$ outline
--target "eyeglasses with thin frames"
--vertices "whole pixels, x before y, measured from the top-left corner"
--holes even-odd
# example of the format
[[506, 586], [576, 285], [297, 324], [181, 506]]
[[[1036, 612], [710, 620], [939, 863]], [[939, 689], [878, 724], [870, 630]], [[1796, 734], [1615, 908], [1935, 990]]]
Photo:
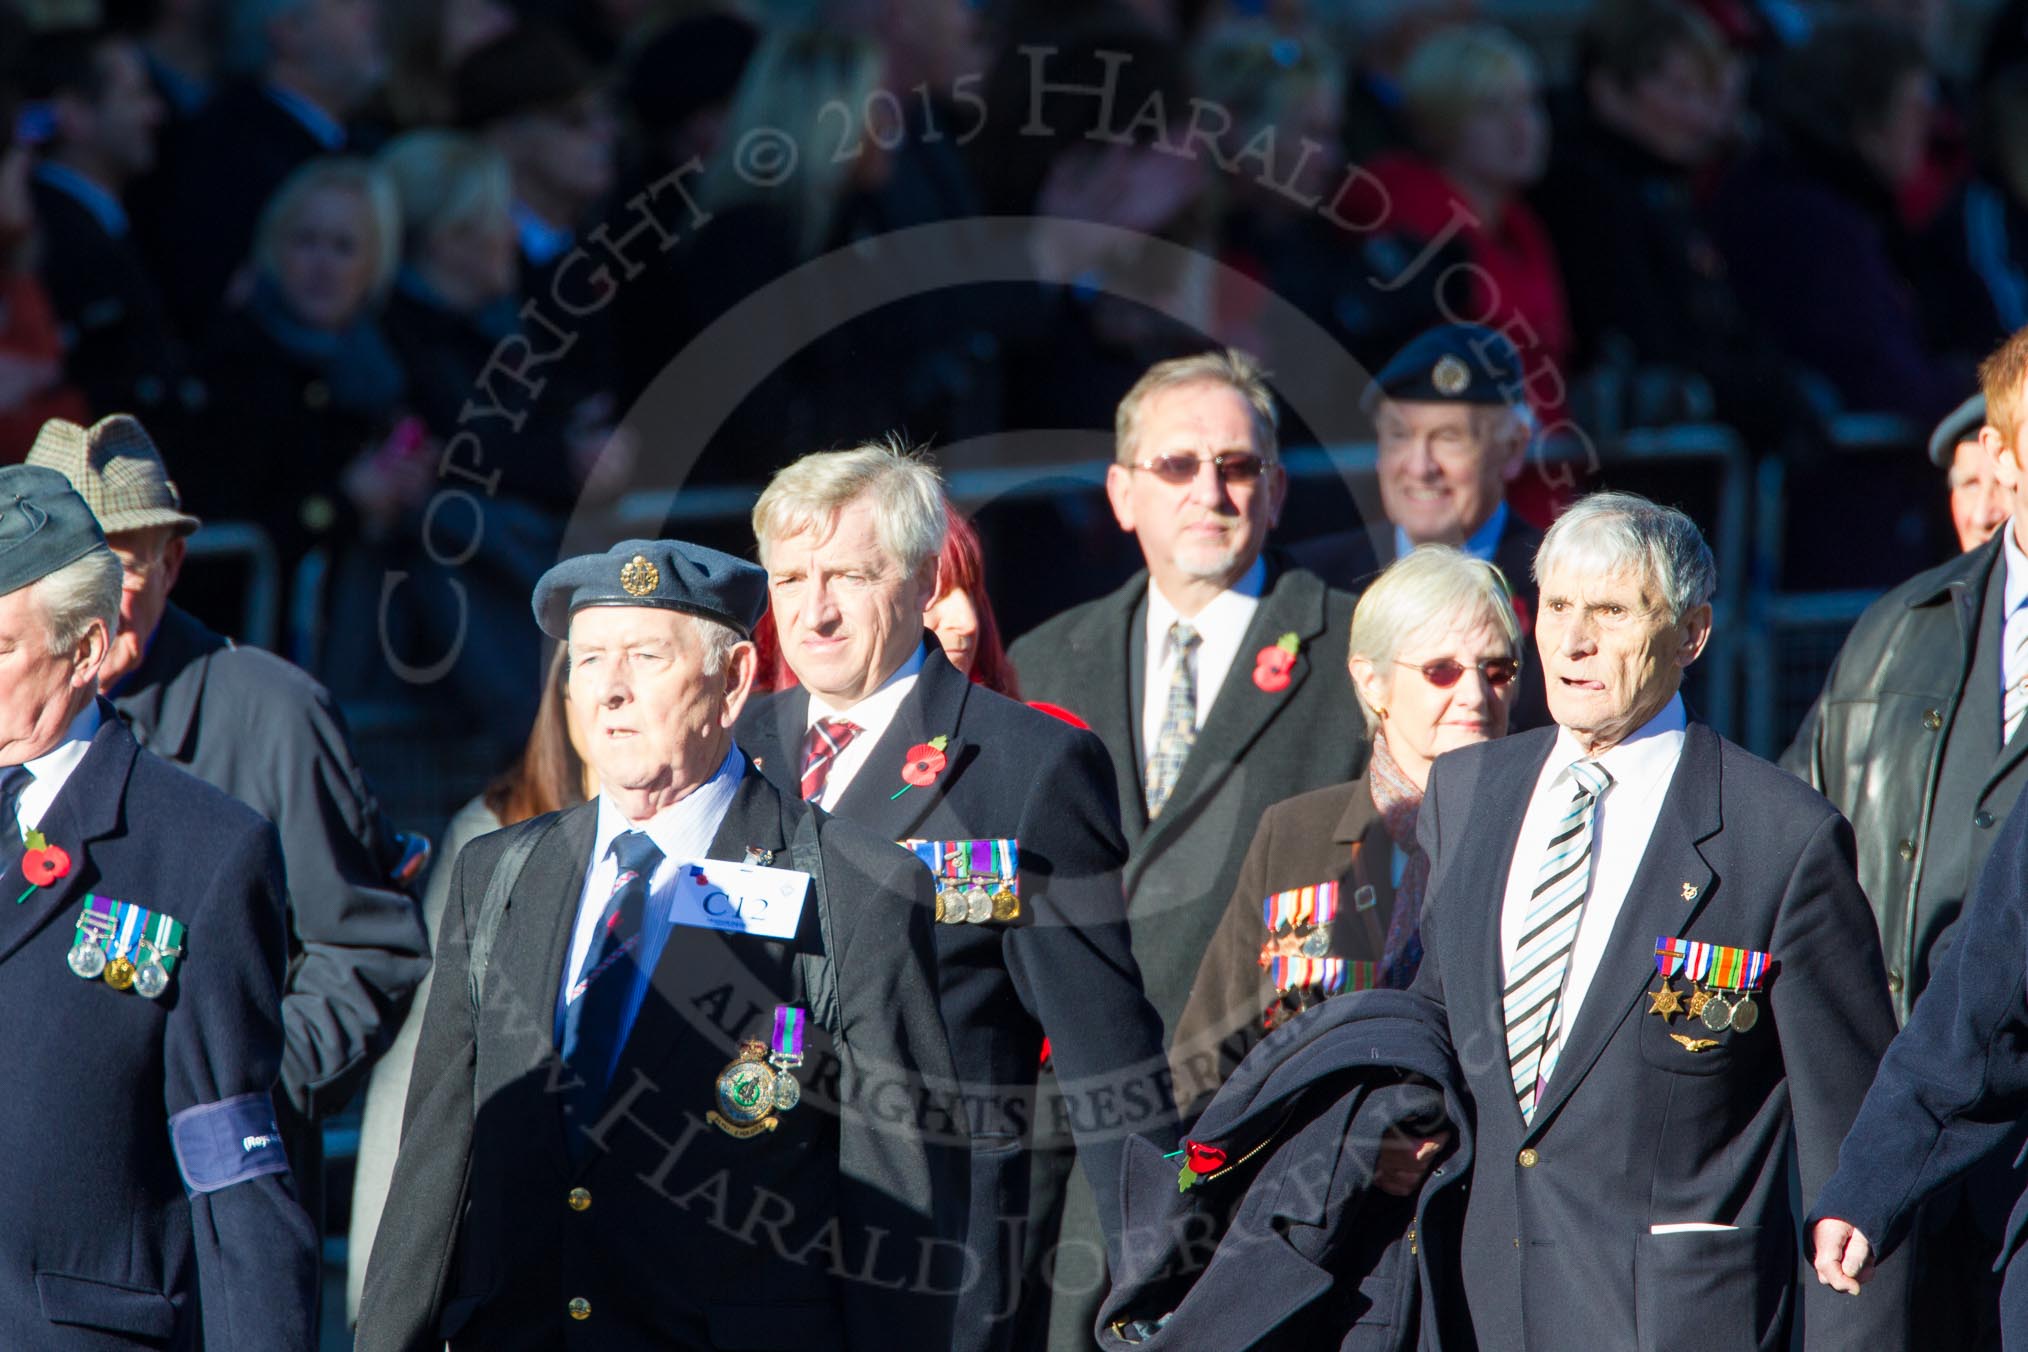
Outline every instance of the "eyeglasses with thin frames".
[[[1397, 660], [1397, 665], [1417, 669], [1428, 683], [1437, 688], [1447, 689], [1457, 684], [1468, 667], [1454, 660], [1445, 659], [1425, 664], [1411, 663]], [[1519, 662], [1512, 658], [1492, 658], [1475, 664], [1489, 686], [1499, 689], [1518, 677]]]
[[1167, 485], [1182, 486], [1193, 482], [1207, 462], [1212, 466], [1219, 480], [1228, 485], [1251, 484], [1259, 480], [1268, 467], [1268, 462], [1260, 455], [1251, 452], [1230, 451], [1217, 454], [1208, 460], [1193, 455], [1177, 453], [1134, 462], [1129, 467], [1151, 473]]

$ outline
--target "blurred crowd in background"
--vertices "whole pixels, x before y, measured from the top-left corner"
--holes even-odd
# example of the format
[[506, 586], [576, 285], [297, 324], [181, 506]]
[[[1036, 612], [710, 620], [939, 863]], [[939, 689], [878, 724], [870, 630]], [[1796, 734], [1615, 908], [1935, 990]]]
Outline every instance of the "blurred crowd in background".
[[[1119, 395], [1152, 361], [1217, 344], [1258, 352], [1288, 403], [1285, 447], [1363, 441], [1358, 381], [1409, 338], [1439, 322], [1481, 321], [1513, 339], [1527, 366], [1537, 465], [1507, 495], [1538, 526], [1583, 487], [1619, 483], [1612, 448], [1631, 428], [1721, 423], [1790, 475], [1782, 586], [1880, 588], [1950, 552], [1941, 485], [1919, 449], [1930, 425], [1972, 391], [1973, 360], [2028, 321], [2028, 0], [1957, 6], [1938, 0], [1109, 0], [838, 0], [718, 6], [645, 0], [19, 0], [1, 10], [0, 457], [19, 458], [45, 417], [137, 413], [156, 438], [194, 514], [258, 527], [274, 563], [265, 629], [246, 601], [260, 546], [199, 548], [177, 598], [223, 631], [275, 644], [321, 677], [361, 723], [388, 798], [428, 825], [517, 752], [544, 683], [528, 586], [565, 544], [669, 531], [747, 551], [745, 488], [807, 451], [893, 432], [934, 449], [948, 471], [1100, 464]], [[1011, 635], [1115, 585], [1134, 565], [1127, 540], [1078, 487], [977, 512], [1001, 627]], [[1299, 483], [1281, 535], [1341, 530], [1358, 519], [1351, 487]], [[1842, 463], [1840, 418], [1887, 414], [1907, 453]], [[1631, 485], [1682, 502], [1712, 531], [1717, 503], [1696, 476]]]

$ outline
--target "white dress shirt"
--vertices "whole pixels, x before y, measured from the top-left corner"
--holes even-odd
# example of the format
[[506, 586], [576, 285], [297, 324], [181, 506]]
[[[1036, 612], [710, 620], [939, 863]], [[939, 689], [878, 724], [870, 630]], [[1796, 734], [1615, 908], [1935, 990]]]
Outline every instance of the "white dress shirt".
[[2022, 651], [2028, 644], [2028, 558], [2017, 541], [2014, 518], [2010, 519], [2002, 525], [2004, 574], [2003, 587], [2003, 630], [2001, 650], [2001, 737], [2004, 746], [2006, 695], [2009, 687], [2028, 678], [2028, 654]]
[[[812, 801], [827, 811], [832, 810], [871, 755], [873, 749], [914, 687], [926, 658], [926, 649], [920, 643], [914, 653], [881, 686], [854, 705], [840, 708], [823, 701], [814, 691], [810, 693], [805, 733], [821, 718], [842, 718], [861, 729], [831, 763], [823, 791]], [[897, 788], [902, 786], [899, 761], [892, 768]], [[801, 773], [800, 746], [795, 771]]]
[[28, 830], [37, 829], [64, 785], [85, 756], [100, 725], [100, 716], [95, 699], [75, 717], [56, 746], [41, 756], [24, 764], [34, 778], [22, 791], [18, 806], [18, 830], [24, 837]]
[[670, 927], [667, 918], [680, 865], [704, 859], [736, 794], [743, 770], [743, 757], [735, 743], [713, 777], [645, 823], [630, 822], [609, 796], [601, 793], [595, 838], [581, 893], [569, 953], [560, 982], [556, 1011], [559, 1037], [566, 998], [591, 949], [618, 876], [618, 864], [610, 849], [616, 836], [637, 828], [649, 836], [664, 856], [649, 882], [650, 892], [635, 964], [640, 975], [621, 1024], [629, 1030], [642, 1002]]
[[[1564, 987], [1559, 1024], [1567, 1041], [1646, 850], [1682, 753], [1687, 718], [1680, 694], [1631, 736], [1595, 759], [1614, 779], [1595, 811], [1593, 845], [1592, 888], [1581, 919]], [[1560, 772], [1584, 755], [1572, 733], [1562, 728], [1535, 784], [1517, 839], [1505, 890], [1501, 926], [1502, 988], [1516, 957], [1532, 894], [1555, 826], [1568, 808], [1575, 790], [1571, 782], [1556, 783]]]
[[[1266, 561], [1259, 558], [1241, 578], [1185, 621], [1197, 632], [1200, 640], [1196, 650], [1196, 727], [1202, 728], [1239, 650], [1265, 588]], [[1144, 685], [1142, 696], [1142, 746], [1152, 751], [1159, 739], [1177, 655], [1169, 630], [1182, 617], [1151, 577], [1147, 592]]]
[[[1508, 505], [1503, 501], [1496, 505], [1494, 513], [1460, 546], [1464, 552], [1484, 562], [1496, 562], [1495, 555], [1509, 515]], [[1404, 529], [1397, 525], [1394, 529], [1395, 561], [1405, 557], [1417, 547]]]

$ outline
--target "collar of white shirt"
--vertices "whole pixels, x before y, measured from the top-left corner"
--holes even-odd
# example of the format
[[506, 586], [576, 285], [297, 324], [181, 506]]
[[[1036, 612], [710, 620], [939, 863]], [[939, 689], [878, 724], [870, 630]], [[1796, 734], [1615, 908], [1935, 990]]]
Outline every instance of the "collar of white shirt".
[[[1265, 558], [1257, 558], [1245, 574], [1186, 621], [1199, 635], [1196, 664], [1197, 726], [1202, 728], [1264, 595], [1267, 569]], [[1142, 733], [1144, 746], [1153, 747], [1159, 738], [1166, 706], [1174, 653], [1169, 630], [1182, 617], [1151, 577], [1147, 591]]]
[[93, 699], [73, 720], [56, 746], [41, 756], [24, 763], [34, 779], [23, 790], [19, 801], [18, 816], [22, 831], [37, 829], [66, 782], [86, 755], [101, 722], [97, 701]]
[[926, 646], [920, 643], [912, 655], [873, 692], [852, 706], [832, 706], [811, 691], [806, 718], [806, 732], [821, 718], [844, 718], [860, 729], [851, 742], [832, 760], [823, 791], [816, 800], [819, 807], [831, 811], [869, 757], [873, 748], [889, 726], [916, 683], [926, 659]]
[[2003, 617], [2010, 617], [2028, 601], [2028, 554], [2022, 550], [2016, 535], [2016, 519], [2011, 517], [2002, 525], [2004, 570], [2003, 587]]
[[[1672, 774], [1680, 753], [1687, 725], [1687, 710], [1679, 693], [1635, 733], [1598, 756], [1594, 760], [1611, 774], [1615, 785], [1604, 800], [1609, 809], [1613, 793], [1628, 798], [1630, 789], [1644, 792]], [[1562, 727], [1541, 783], [1547, 787], [1566, 766], [1586, 757], [1574, 734]]]
[[657, 869], [657, 881], [668, 864], [704, 858], [734, 798], [743, 768], [743, 756], [735, 743], [710, 779], [645, 822], [630, 822], [608, 794], [600, 794], [597, 831], [587, 877], [606, 861], [614, 839], [626, 830], [644, 831], [662, 852], [664, 864]]

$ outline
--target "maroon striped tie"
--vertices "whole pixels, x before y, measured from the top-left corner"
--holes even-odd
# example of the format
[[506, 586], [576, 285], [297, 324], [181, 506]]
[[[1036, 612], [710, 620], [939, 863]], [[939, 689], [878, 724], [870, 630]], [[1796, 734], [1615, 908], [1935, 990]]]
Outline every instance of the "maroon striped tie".
[[830, 769], [836, 758], [861, 730], [858, 726], [839, 718], [821, 718], [811, 726], [805, 742], [800, 786], [802, 798], [807, 801], [819, 797], [823, 792]]

